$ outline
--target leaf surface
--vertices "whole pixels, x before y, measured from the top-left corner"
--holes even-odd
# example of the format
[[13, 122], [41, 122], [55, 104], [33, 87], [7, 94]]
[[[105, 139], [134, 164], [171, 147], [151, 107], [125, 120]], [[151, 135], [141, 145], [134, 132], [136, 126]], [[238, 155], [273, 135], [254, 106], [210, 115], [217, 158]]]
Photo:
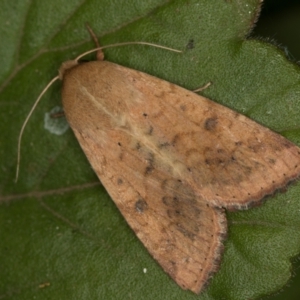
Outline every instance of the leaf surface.
[[161, 269], [134, 235], [97, 179], [71, 131], [56, 136], [44, 128], [44, 116], [56, 106], [60, 106], [60, 82], [51, 87], [29, 121], [23, 138], [20, 177], [18, 183], [13, 183], [16, 164], [17, 138], [22, 123], [36, 98], [48, 81], [56, 75], [60, 63], [94, 47], [84, 24], [88, 21], [103, 45], [128, 41], [145, 41], [183, 50], [182, 55], [151, 47], [135, 45], [105, 50], [107, 60], [145, 72], [192, 90], [212, 81], [212, 86], [201, 93], [211, 99], [227, 106], [276, 131], [299, 145], [300, 104], [299, 67], [289, 62], [281, 51], [269, 44], [246, 38], [258, 16], [260, 0], [153, 1], [110, 1], [106, 0], [60, 1], [1, 0], [0, 25], [1, 38], [0, 57], [0, 80], [1, 130], [0, 149], [1, 165], [0, 186], [1, 190], [0, 207], [0, 298], [5, 299], [123, 299], [205, 299], [209, 300], [234, 299], [254, 299], [274, 292], [284, 286], [291, 276], [291, 258], [300, 252], [300, 184], [293, 184], [283, 193], [278, 193], [271, 197], [260, 207], [237, 213], [228, 213], [229, 232], [220, 269], [204, 293], [197, 295], [181, 290]]

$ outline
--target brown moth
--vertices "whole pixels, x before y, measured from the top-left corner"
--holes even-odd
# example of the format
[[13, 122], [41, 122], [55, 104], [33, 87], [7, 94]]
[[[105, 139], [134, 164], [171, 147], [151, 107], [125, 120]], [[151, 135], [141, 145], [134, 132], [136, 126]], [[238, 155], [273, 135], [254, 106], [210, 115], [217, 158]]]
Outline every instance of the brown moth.
[[[79, 64], [77, 60], [65, 62], [59, 70], [59, 78], [63, 80], [62, 99], [65, 115], [81, 146], [98, 177], [130, 226], [147, 249], [169, 275], [183, 288], [198, 293], [206, 286], [209, 280], [219, 267], [227, 230], [225, 210], [246, 209], [251, 206], [261, 203], [262, 199], [298, 177], [300, 173], [300, 148], [288, 140], [242, 115], [183, 88], [152, 76], [103, 60], [104, 56], [99, 55], [102, 60]], [[21, 131], [19, 145], [26, 122], [27, 118]]]
[[300, 149], [288, 140], [242, 115], [199, 95], [161, 79], [106, 61], [95, 61], [82, 64], [67, 63], [59, 70], [63, 80], [62, 101], [66, 117], [90, 163], [104, 186], [130, 226], [151, 254], [168, 274], [183, 288], [199, 293], [219, 266], [223, 247], [222, 242], [226, 236], [227, 229], [224, 208], [231, 210], [244, 209], [259, 203], [267, 195], [284, 186], [290, 181], [298, 177], [300, 172]]

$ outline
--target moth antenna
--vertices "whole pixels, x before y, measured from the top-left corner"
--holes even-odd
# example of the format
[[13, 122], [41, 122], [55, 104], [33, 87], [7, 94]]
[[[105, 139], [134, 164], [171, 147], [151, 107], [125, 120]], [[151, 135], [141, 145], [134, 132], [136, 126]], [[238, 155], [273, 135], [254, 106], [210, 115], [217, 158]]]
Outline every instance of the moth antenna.
[[83, 57], [91, 53], [101, 50], [109, 48], [117, 47], [121, 46], [132, 45], [146, 45], [154, 47], [163, 49], [168, 50], [173, 52], [182, 53], [182, 51], [180, 50], [175, 49], [160, 45], [146, 42], [125, 42], [123, 43], [117, 43], [100, 47], [95, 48], [91, 50], [85, 52], [78, 56], [75, 60], [77, 62]]
[[20, 133], [18, 138], [17, 157], [17, 164], [16, 171], [15, 182], [17, 182], [19, 174], [20, 164], [20, 158], [21, 142], [24, 130], [32, 114], [39, 102], [42, 97], [48, 89], [55, 81], [59, 79], [59, 76], [56, 76], [50, 81], [40, 94], [39, 96], [32, 107], [25, 120], [21, 128]]

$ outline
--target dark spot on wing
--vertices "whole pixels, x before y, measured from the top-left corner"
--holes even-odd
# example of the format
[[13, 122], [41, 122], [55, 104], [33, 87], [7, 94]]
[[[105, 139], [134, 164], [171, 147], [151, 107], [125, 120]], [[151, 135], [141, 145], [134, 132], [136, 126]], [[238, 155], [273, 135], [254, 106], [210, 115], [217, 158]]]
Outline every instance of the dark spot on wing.
[[150, 127], [147, 133], [148, 135], [152, 135], [153, 133], [154, 128], [151, 126]]
[[145, 171], [145, 175], [147, 175], [153, 171], [154, 169], [154, 155], [153, 153], [149, 153], [148, 156], [147, 161], [147, 165]]
[[163, 142], [165, 143], [160, 143], [158, 144], [158, 148], [161, 149], [167, 147], [171, 145], [169, 142]]
[[180, 105], [180, 109], [183, 111], [186, 111], [187, 108], [186, 105]]
[[205, 120], [204, 127], [206, 130], [211, 131], [215, 130], [216, 127], [218, 122], [217, 119], [218, 118], [209, 118]]
[[141, 147], [140, 143], [138, 141], [135, 146], [135, 147], [138, 151]]
[[135, 206], [135, 208], [137, 212], [142, 213], [143, 213], [148, 209], [148, 205], [146, 201], [142, 198], [140, 198], [136, 201]]

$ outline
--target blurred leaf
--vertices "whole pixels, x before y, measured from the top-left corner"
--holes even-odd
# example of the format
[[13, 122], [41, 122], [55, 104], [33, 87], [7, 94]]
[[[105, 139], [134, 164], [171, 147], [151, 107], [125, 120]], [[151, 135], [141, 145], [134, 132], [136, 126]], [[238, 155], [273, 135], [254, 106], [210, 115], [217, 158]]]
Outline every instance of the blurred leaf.
[[94, 46], [84, 25], [88, 21], [104, 45], [124, 41], [146, 41], [184, 50], [182, 55], [159, 49], [136, 45], [105, 50], [106, 59], [148, 73], [190, 89], [195, 89], [210, 81], [214, 84], [202, 93], [208, 97], [248, 116], [299, 144], [300, 105], [299, 68], [287, 61], [282, 52], [263, 42], [244, 39], [257, 19], [260, 0], [146, 1], [110, 1], [106, 0], [62, 1], [1, 0], [0, 22], [1, 42], [0, 53], [0, 80], [1, 130], [0, 149], [1, 164], [0, 233], [0, 299], [7, 299], [178, 299], [254, 299], [282, 288], [291, 276], [290, 258], [296, 255], [300, 248], [300, 185], [296, 184], [288, 188], [287, 192], [271, 197], [263, 206], [243, 212], [229, 213], [229, 233], [220, 270], [214, 277], [206, 291], [198, 296], [180, 289], [153, 260], [132, 232], [95, 176], [71, 131], [58, 136], [44, 129], [44, 115], [60, 103], [60, 83], [52, 86], [33, 115], [26, 129], [23, 141], [20, 179], [16, 185], [13, 181], [16, 164], [17, 138], [21, 125], [34, 101], [47, 82], [56, 75], [61, 63]]

